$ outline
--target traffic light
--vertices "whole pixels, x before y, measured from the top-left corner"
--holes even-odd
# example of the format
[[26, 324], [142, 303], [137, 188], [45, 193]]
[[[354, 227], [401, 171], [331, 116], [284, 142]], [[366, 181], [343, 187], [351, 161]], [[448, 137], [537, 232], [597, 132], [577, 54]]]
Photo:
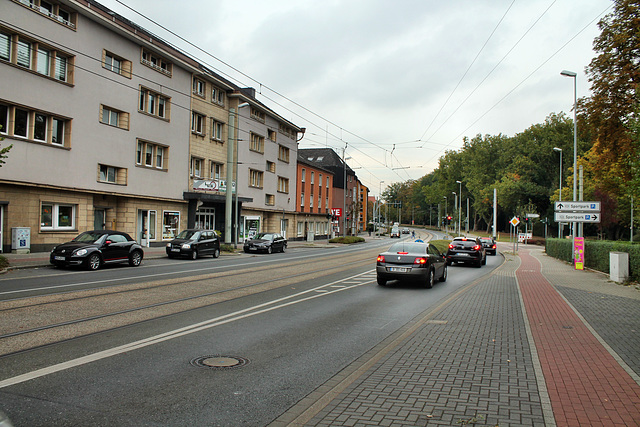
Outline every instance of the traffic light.
[[446, 219], [447, 219], [447, 224], [449, 225], [451, 222], [452, 218], [449, 214]]

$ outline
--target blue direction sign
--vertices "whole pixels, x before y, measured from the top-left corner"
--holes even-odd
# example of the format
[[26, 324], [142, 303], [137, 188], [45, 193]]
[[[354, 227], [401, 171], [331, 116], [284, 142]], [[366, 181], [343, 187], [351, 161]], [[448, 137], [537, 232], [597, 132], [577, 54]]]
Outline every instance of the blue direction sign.
[[600, 223], [600, 213], [572, 212], [565, 212], [567, 213], [559, 212], [554, 213], [556, 223], [557, 222], [577, 222], [596, 223]]
[[559, 201], [554, 203], [554, 210], [557, 212], [600, 212], [600, 201]]

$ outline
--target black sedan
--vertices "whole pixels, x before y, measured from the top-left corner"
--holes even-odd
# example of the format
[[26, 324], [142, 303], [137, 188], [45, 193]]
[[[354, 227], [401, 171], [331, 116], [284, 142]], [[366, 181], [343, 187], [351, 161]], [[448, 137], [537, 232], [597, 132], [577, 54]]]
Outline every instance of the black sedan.
[[166, 247], [166, 252], [169, 258], [173, 258], [179, 256], [186, 256], [194, 260], [198, 258], [198, 256], [211, 255], [215, 258], [218, 258], [220, 254], [220, 243], [217, 233], [213, 230], [187, 229], [178, 234], [175, 239], [168, 243]]
[[257, 252], [259, 251], [269, 253], [280, 251], [281, 252], [285, 252], [287, 245], [287, 240], [281, 235], [277, 233], [260, 233], [251, 239], [246, 241], [243, 246], [244, 252], [248, 253]]
[[127, 262], [132, 266], [140, 266], [144, 255], [142, 247], [126, 233], [110, 230], [94, 230], [82, 233], [71, 241], [54, 247], [50, 255], [50, 263], [58, 267], [71, 266], [83, 266], [90, 270], [96, 270], [105, 264]]
[[440, 282], [445, 282], [447, 278], [447, 266], [444, 255], [440, 253], [436, 247], [428, 243], [412, 242], [400, 242], [391, 246], [388, 251], [380, 254], [377, 258], [376, 272], [377, 274], [377, 283], [381, 286], [385, 286], [389, 280], [412, 281], [416, 281], [423, 284], [426, 288], [432, 288], [437, 277]]
[[449, 265], [456, 263], [474, 264], [477, 268], [486, 264], [486, 252], [479, 238], [468, 237], [457, 237], [449, 244], [446, 256], [446, 260]]
[[497, 245], [493, 238], [487, 237], [480, 237], [480, 240], [487, 254], [490, 254], [495, 256], [497, 253]]

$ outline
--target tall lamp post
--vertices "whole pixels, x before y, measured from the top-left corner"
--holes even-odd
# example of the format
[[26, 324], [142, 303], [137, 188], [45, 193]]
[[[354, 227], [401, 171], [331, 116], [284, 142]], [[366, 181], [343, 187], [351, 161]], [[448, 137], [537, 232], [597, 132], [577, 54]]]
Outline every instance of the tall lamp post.
[[459, 194], [460, 198], [459, 203], [459, 212], [458, 229], [458, 233], [461, 234], [461, 218], [462, 198], [462, 188], [461, 190], [462, 185], [462, 181], [457, 180], [456, 183], [460, 184], [459, 185]]
[[[574, 175], [573, 178], [573, 202], [577, 201], [577, 74], [571, 71], [563, 70], [560, 74], [564, 76], [574, 78], [574, 145], [573, 168]], [[573, 232], [572, 236], [575, 244], [575, 237], [577, 237], [577, 222], [573, 222]], [[573, 249], [571, 253], [574, 253]]]
[[381, 187], [384, 182], [385, 181], [380, 181], [379, 186], [379, 193], [378, 208], [378, 212], [376, 229], [378, 232], [379, 228], [380, 221], [381, 205], [381, 199], [382, 201], [381, 194]]
[[445, 200], [445, 220], [443, 221], [445, 226], [445, 232], [447, 232], [447, 224], [446, 219], [448, 215], [447, 212], [447, 196], [443, 196], [443, 197]]
[[[455, 211], [458, 207], [457, 194], [456, 192], [452, 192], [452, 193], [454, 196], [454, 210], [452, 214], [455, 215]], [[454, 219], [454, 225], [453, 230], [455, 234], [456, 231], [456, 227], [455, 216]]]
[[[563, 151], [561, 148], [555, 147], [554, 146], [553, 150], [560, 153], [560, 157], [559, 178], [559, 201], [562, 201], [562, 161]], [[560, 239], [561, 235], [561, 224], [559, 221], [558, 226], [558, 236]]]

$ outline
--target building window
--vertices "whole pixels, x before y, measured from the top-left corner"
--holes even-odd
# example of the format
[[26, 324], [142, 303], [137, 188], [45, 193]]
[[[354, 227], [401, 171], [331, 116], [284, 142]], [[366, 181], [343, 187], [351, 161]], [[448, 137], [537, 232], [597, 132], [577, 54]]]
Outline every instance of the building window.
[[330, 186], [330, 180], [328, 175], [326, 178], [326, 188], [328, 189]]
[[137, 140], [136, 157], [136, 163], [138, 166], [142, 166], [159, 170], [167, 170], [167, 163], [169, 152], [169, 147], [142, 140]]
[[263, 172], [261, 171], [250, 169], [249, 172], [249, 186], [251, 187], [258, 188], [262, 188], [263, 186]]
[[70, 230], [75, 228], [75, 218], [76, 206], [68, 204], [46, 203], [42, 203], [40, 219], [42, 230]]
[[54, 118], [52, 120], [52, 139], [51, 143], [57, 145], [64, 146], [65, 134], [65, 121], [60, 119]]
[[306, 177], [306, 171], [303, 167], [303, 169], [301, 169], [301, 182], [303, 182], [304, 184]]
[[325, 209], [328, 210], [329, 208], [329, 199], [328, 195], [325, 199]]
[[315, 174], [314, 171], [311, 171], [310, 178], [310, 182], [312, 186], [314, 183], [314, 178]]
[[264, 137], [261, 136], [253, 133], [251, 133], [250, 142], [250, 149], [251, 151], [255, 151], [260, 153], [264, 153]]
[[195, 78], [193, 80], [193, 93], [199, 96], [204, 97], [205, 89], [205, 82], [199, 79]]
[[101, 165], [99, 165], [99, 181], [101, 182], [116, 183], [116, 168], [111, 166]]
[[213, 118], [211, 121], [211, 139], [221, 142], [223, 141], [223, 136], [224, 124], [221, 122], [217, 121]]
[[268, 171], [272, 173], [275, 173], [276, 171], [276, 164], [273, 162], [267, 160], [266, 163], [266, 171]]
[[131, 62], [103, 49], [102, 58], [102, 64], [104, 68], [110, 71], [123, 76], [127, 78], [131, 78], [132, 66]]
[[280, 160], [288, 163], [289, 161], [289, 148], [285, 147], [286, 146], [279, 145], [278, 159]]
[[311, 212], [314, 206], [314, 198], [312, 193], [309, 201], [310, 212]]
[[289, 179], [281, 177], [278, 177], [278, 192], [285, 193], [289, 193]]
[[51, 53], [46, 49], [38, 48], [37, 59], [36, 71], [41, 74], [45, 75], [49, 75], [50, 71], [50, 57]]
[[220, 163], [217, 163], [212, 161], [210, 167], [210, 178], [213, 180], [221, 180], [224, 175], [224, 165]]
[[275, 196], [271, 194], [265, 194], [265, 205], [270, 206], [274, 206], [275, 204]]
[[304, 208], [305, 204], [304, 202], [305, 200], [305, 193], [303, 192], [301, 192], [300, 205], [301, 208]]
[[54, 74], [54, 78], [60, 81], [67, 82], [67, 62], [68, 62], [67, 58], [60, 56], [56, 56], [55, 61]]
[[52, 20], [71, 28], [75, 28], [75, 18], [76, 14], [67, 11], [61, 8], [59, 4], [43, 0], [17, 0], [32, 11], [38, 12]]
[[0, 32], [0, 59], [7, 60], [5, 61], [10, 61], [11, 59], [11, 36], [7, 34], [3, 33]]
[[292, 128], [289, 127], [283, 124], [281, 124], [280, 123], [279, 128], [280, 133], [282, 133], [286, 136], [292, 139], [295, 139], [295, 134]]
[[191, 160], [190, 175], [194, 178], [202, 178], [203, 176], [202, 171], [203, 173], [203, 159], [192, 157]]
[[100, 110], [100, 121], [101, 123], [117, 127], [122, 129], [129, 130], [129, 114], [125, 112], [119, 111], [106, 106], [101, 105]]
[[270, 140], [275, 142], [276, 140], [276, 131], [269, 129], [268, 130], [268, 137]]
[[47, 134], [47, 127], [48, 117], [44, 115], [39, 113], [35, 113], [34, 118], [35, 116], [34, 125], [34, 140], [41, 142], [46, 142]]
[[17, 59], [16, 64], [23, 67], [27, 68], [31, 68], [31, 43], [25, 41], [19, 40], [17, 44]]
[[224, 106], [225, 102], [225, 92], [215, 87], [213, 87], [212, 92], [212, 96], [211, 101], [219, 105]]
[[168, 61], [149, 51], [143, 48], [141, 58], [141, 63], [159, 72], [171, 77], [172, 73], [172, 64]]
[[205, 133], [205, 116], [201, 114], [194, 112], [192, 112], [192, 124], [191, 129], [192, 133], [195, 133], [200, 135], [204, 135]]
[[27, 137], [28, 123], [29, 114], [27, 111], [16, 108], [15, 112], [14, 133], [13, 131], [14, 136], [18, 136], [26, 138]]
[[139, 111], [151, 115], [164, 119], [169, 119], [169, 106], [170, 98], [143, 87], [141, 87], [140, 90], [139, 107]]
[[262, 123], [266, 122], [265, 121], [265, 113], [255, 108], [251, 107], [251, 111], [250, 114], [251, 118], [252, 118]]
[[8, 105], [0, 104], [0, 133], [5, 134], [9, 133], [8, 132], [8, 121], [9, 123], [8, 117], [9, 109]]

